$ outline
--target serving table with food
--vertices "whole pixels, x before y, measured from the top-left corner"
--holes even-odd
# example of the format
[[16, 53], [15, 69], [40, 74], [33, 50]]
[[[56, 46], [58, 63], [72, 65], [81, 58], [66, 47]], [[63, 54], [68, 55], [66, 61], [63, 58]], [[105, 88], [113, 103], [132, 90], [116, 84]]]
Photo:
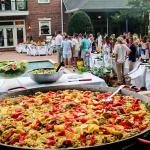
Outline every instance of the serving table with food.
[[[30, 70], [31, 69], [27, 67], [28, 69], [25, 74], [25, 76], [22, 76], [18, 77], [17, 70], [18, 68], [20, 75], [26, 71], [22, 72], [21, 73], [20, 66], [13, 68], [14, 66], [11, 64], [14, 62], [9, 62], [9, 66], [10, 72], [9, 76], [10, 78], [13, 76], [18, 78], [11, 79], [7, 79], [6, 76], [8, 76], [7, 73], [8, 72], [7, 69], [6, 70], [6, 71], [3, 70], [2, 78], [0, 80], [1, 89], [0, 92], [5, 92], [9, 89], [11, 89], [17, 86], [26, 88], [28, 89], [38, 87], [46, 86], [65, 85], [76, 85], [89, 84], [102, 86], [106, 87], [107, 85], [103, 79], [97, 77], [90, 73], [84, 73], [80, 74], [76, 73], [70, 73], [68, 74], [64, 73], [63, 67], [62, 69], [61, 67], [59, 71], [54, 67], [50, 67], [42, 68], [42, 67]], [[4, 63], [6, 62], [2, 62], [3, 68], [8, 68], [7, 67], [7, 64]], [[20, 84], [15, 84], [18, 83]]]

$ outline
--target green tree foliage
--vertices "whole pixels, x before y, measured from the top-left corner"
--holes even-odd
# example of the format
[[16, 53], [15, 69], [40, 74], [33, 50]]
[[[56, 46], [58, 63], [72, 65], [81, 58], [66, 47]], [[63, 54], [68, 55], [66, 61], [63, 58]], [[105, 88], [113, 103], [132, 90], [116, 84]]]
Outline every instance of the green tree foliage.
[[114, 22], [120, 22], [125, 20], [126, 19], [130, 19], [134, 18], [132, 19], [136, 20], [137, 24], [140, 24], [138, 25], [145, 27], [143, 28], [148, 27], [149, 21], [149, 16], [148, 12], [150, 11], [150, 0], [128, 0], [128, 3], [129, 9], [121, 10], [116, 13], [116, 14], [111, 17]]
[[74, 33], [83, 33], [81, 34], [88, 33], [93, 33], [93, 26], [90, 18], [86, 13], [82, 11], [77, 11], [79, 12], [74, 13], [70, 19], [68, 29], [68, 34], [71, 35]]
[[150, 0], [128, 0], [128, 5], [130, 8], [131, 9], [121, 10], [113, 16], [111, 17], [115, 20], [114, 21], [118, 22], [116, 21], [121, 21], [127, 18], [135, 18], [140, 20], [141, 22], [143, 18], [144, 20], [145, 15], [149, 14], [148, 13], [149, 10], [150, 12]]
[[147, 13], [150, 9], [150, 0], [129, 0], [128, 5], [129, 3], [129, 7], [130, 6], [134, 9], [135, 9], [140, 12], [143, 13]]

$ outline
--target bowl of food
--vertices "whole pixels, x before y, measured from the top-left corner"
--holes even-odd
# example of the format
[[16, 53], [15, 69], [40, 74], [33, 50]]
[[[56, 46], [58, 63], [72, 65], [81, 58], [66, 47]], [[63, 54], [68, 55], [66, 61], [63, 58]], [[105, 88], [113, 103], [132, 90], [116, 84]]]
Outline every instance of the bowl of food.
[[42, 84], [43, 83], [50, 83], [55, 82], [62, 76], [63, 72], [61, 70], [57, 72], [56, 73], [56, 69], [54, 68], [38, 68], [40, 69], [35, 69], [28, 72], [30, 77], [31, 77], [31, 79], [38, 83]]
[[27, 63], [23, 61], [4, 61], [0, 62], [0, 76], [4, 77], [5, 78], [14, 78], [19, 76], [25, 73], [25, 72], [27, 68]]

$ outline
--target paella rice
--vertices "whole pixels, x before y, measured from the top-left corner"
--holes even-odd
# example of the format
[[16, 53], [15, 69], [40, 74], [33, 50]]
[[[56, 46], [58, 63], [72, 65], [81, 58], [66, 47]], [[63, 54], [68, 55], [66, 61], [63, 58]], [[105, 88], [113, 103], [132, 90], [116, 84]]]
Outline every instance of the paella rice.
[[112, 93], [104, 93], [88, 91], [70, 90], [65, 90], [63, 91], [55, 91], [57, 92], [50, 91], [46, 93], [37, 92], [35, 95], [31, 95], [25, 96], [21, 95], [17, 97], [11, 97], [3, 98], [0, 102], [0, 142], [4, 144], [22, 147], [35, 148], [57, 148], [80, 147], [91, 146], [114, 142], [121, 140], [126, 139], [135, 135], [142, 132], [150, 127], [150, 113], [145, 104], [138, 99], [131, 96], [119, 95], [114, 96], [110, 102], [103, 102], [102, 99], [107, 97]]

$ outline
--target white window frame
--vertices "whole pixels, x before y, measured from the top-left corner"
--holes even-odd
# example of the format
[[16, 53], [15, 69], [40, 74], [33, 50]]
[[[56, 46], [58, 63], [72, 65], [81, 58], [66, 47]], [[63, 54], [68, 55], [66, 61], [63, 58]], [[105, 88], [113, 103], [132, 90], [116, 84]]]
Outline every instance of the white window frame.
[[38, 0], [38, 3], [45, 4], [46, 3], [50, 3], [50, 0], [47, 0], [47, 2], [42, 2], [42, 0]]
[[[24, 23], [24, 24], [20, 25], [15, 25], [15, 21], [16, 21], [18, 20], [4, 20], [0, 21], [1, 22], [13, 22], [13, 25], [4, 26], [0, 26], [2, 28], [5, 30], [7, 29], [5, 28], [10, 28], [8, 27], [13, 28], [13, 35], [14, 45], [12, 46], [8, 46], [6, 42], [6, 39], [4, 39], [4, 46], [0, 47], [0, 49], [3, 48], [12, 48], [16, 47], [18, 41], [17, 40], [17, 31], [16, 33], [17, 27], [22, 27], [23, 28], [24, 40], [25, 43], [26, 39], [26, 30], [25, 26], [25, 20], [20, 20], [18, 21], [23, 21]], [[4, 38], [6, 38], [6, 31], [4, 31]]]
[[[37, 19], [39, 20], [39, 36], [44, 35], [51, 35], [51, 18], [41, 18]], [[41, 34], [41, 22], [44, 22], [42, 21], [47, 22], [45, 21], [49, 22], [49, 34]]]

